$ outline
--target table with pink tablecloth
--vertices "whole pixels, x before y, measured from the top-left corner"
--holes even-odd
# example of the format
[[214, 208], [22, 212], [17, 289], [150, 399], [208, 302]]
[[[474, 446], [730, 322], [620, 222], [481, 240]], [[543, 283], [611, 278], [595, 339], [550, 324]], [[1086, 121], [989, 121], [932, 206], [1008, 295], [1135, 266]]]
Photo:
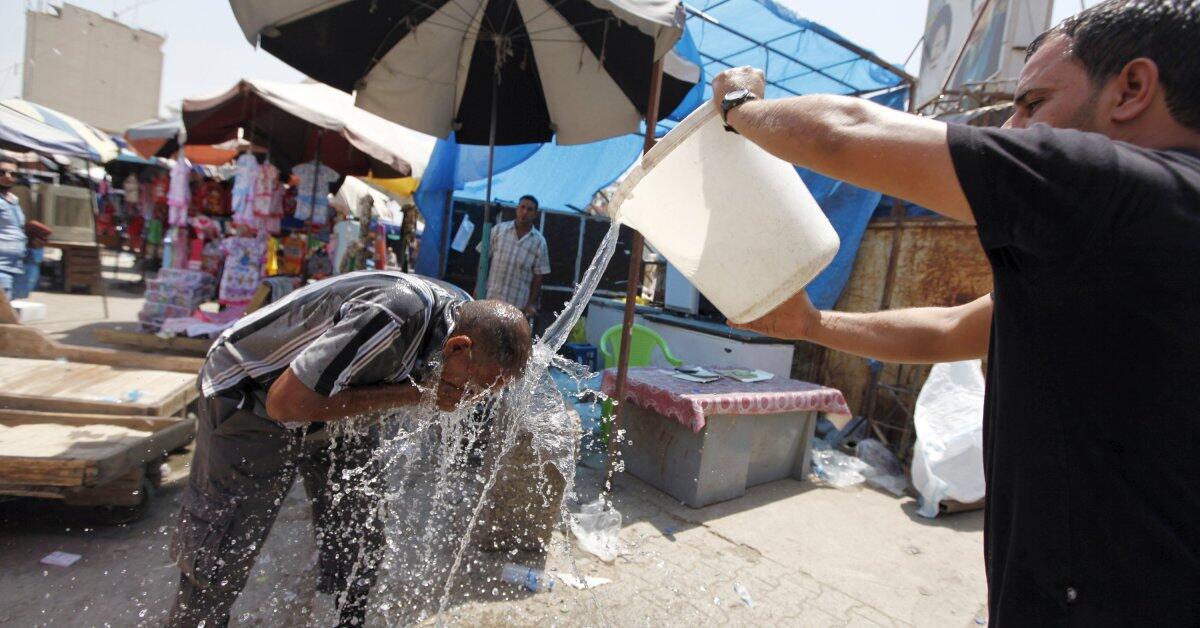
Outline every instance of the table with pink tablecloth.
[[[690, 382], [673, 376], [674, 371], [657, 367], [631, 367], [628, 373], [625, 395], [626, 400], [637, 406], [674, 419], [698, 433], [704, 428], [708, 415], [763, 415], [790, 412], [821, 412], [846, 416], [851, 414], [842, 393], [835, 389], [789, 378], [775, 377], [766, 381], [746, 383], [723, 377], [715, 382], [705, 383]], [[602, 380], [603, 393], [615, 396], [616, 369], [607, 369]], [[724, 370], [730, 367], [711, 367]]]
[[[620, 413], [621, 427], [629, 444], [621, 446], [626, 472], [693, 508], [737, 498], [753, 486], [788, 478], [804, 481], [808, 476], [811, 445], [818, 413], [850, 414], [841, 391], [780, 376], [754, 383], [724, 378], [708, 383], [696, 383], [673, 377], [673, 371], [655, 367], [630, 368], [624, 397], [625, 409]], [[616, 370], [607, 370], [602, 382], [603, 392], [615, 396]]]

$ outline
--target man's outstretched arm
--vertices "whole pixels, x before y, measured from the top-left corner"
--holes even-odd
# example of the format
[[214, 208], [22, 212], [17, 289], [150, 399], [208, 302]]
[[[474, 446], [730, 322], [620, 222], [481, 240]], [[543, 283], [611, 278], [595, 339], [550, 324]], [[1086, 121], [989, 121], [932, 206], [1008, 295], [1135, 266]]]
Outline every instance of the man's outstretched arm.
[[273, 419], [280, 422], [336, 421], [368, 413], [391, 409], [399, 406], [420, 403], [422, 393], [410, 383], [349, 387], [331, 396], [326, 396], [314, 391], [301, 381], [289, 366], [269, 388], [266, 403], [267, 414]]
[[735, 327], [782, 339], [805, 340], [851, 354], [890, 362], [915, 364], [945, 362], [984, 357], [987, 353], [993, 306], [991, 294], [961, 306], [916, 308], [863, 313], [819, 311], [814, 308], [806, 293], [802, 291], [766, 316], [746, 324], [730, 324]]
[[947, 124], [893, 110], [860, 98], [828, 95], [816, 95], [761, 101], [764, 85], [762, 71], [746, 67], [725, 71], [713, 79], [715, 105], [730, 91], [746, 88], [761, 98], [737, 106], [728, 115], [728, 123], [745, 137], [781, 159], [843, 181], [919, 204], [947, 217], [974, 225], [972, 212], [957, 178], [947, 142]]

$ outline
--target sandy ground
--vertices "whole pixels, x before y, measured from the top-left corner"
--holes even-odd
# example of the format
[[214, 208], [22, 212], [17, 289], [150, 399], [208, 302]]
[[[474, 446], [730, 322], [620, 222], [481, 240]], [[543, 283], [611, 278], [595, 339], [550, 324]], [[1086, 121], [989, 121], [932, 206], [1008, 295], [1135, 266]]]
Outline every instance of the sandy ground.
[[[468, 625], [623, 625], [972, 626], [984, 621], [986, 593], [982, 560], [982, 516], [978, 511], [928, 520], [916, 516], [916, 502], [865, 488], [840, 490], [809, 481], [784, 480], [753, 488], [742, 498], [695, 511], [630, 476], [621, 476], [613, 499], [622, 513], [624, 554], [610, 565], [577, 549], [567, 549], [560, 533], [550, 556], [467, 554], [470, 571], [457, 578], [443, 614], [437, 615], [437, 599], [400, 600], [376, 590], [369, 625], [420, 621]], [[162, 625], [179, 577], [166, 552], [190, 455], [185, 453], [170, 457], [171, 472], [140, 521], [110, 526], [95, 509], [69, 508], [50, 501], [18, 500], [0, 503], [0, 626], [103, 626]], [[313, 534], [307, 500], [298, 482], [285, 502], [278, 521], [234, 613], [234, 625], [292, 626], [332, 624], [332, 599], [315, 591]], [[65, 342], [92, 344], [91, 331], [98, 327], [132, 327], [141, 300], [110, 282], [108, 318], [95, 296], [36, 293], [34, 299], [49, 305], [49, 318], [36, 325]], [[543, 566], [550, 571], [606, 578], [610, 583], [583, 592], [558, 582], [552, 591], [533, 594], [496, 580], [504, 562]], [[70, 568], [42, 565], [38, 560], [56, 549], [84, 556]], [[577, 471], [581, 497], [595, 495], [599, 472], [582, 464]], [[388, 572], [383, 577], [393, 592], [406, 574]], [[421, 495], [412, 495], [412, 506], [420, 508]]]

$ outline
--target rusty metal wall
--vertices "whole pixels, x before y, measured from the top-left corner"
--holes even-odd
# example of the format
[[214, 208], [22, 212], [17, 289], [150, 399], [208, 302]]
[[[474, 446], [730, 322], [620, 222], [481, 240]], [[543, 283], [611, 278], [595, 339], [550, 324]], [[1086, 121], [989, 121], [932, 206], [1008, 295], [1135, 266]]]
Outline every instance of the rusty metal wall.
[[[890, 300], [890, 309], [921, 306], [950, 306], [968, 302], [990, 291], [992, 284], [991, 272], [981, 247], [974, 227], [942, 219], [908, 218], [875, 220], [867, 228], [847, 285], [835, 309], [842, 311], [877, 311]], [[799, 343], [793, 375], [835, 387], [843, 391], [852, 410], [857, 414], [865, 410], [864, 396], [871, 379], [867, 360], [835, 351], [814, 350], [811, 344]], [[905, 386], [918, 390], [927, 374], [927, 368], [888, 364], [883, 367], [880, 383]], [[893, 395], [880, 394], [871, 417], [875, 422], [890, 421], [890, 428], [897, 434], [904, 431], [906, 419]], [[896, 237], [899, 237], [890, 297], [886, 298], [890, 258]], [[900, 438], [888, 439], [900, 445]]]

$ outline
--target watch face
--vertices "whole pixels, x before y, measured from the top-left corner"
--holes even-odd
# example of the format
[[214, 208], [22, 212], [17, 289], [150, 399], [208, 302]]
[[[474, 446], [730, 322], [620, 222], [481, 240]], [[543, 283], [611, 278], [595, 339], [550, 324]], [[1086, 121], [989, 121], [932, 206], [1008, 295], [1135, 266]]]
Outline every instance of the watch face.
[[735, 101], [743, 98], [750, 92], [746, 89], [739, 89], [734, 91], [730, 92], [725, 95], [724, 100], [727, 102]]

